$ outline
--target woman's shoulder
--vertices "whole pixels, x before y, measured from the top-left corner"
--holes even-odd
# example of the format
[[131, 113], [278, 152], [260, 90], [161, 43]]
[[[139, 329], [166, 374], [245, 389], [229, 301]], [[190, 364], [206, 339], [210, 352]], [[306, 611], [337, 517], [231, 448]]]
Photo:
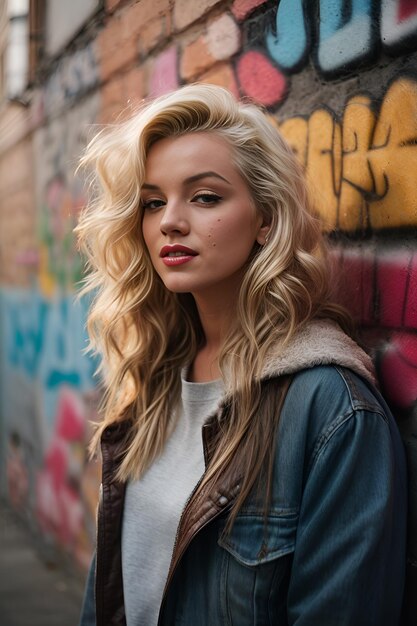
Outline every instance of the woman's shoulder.
[[298, 371], [294, 374], [284, 402], [279, 420], [276, 443], [276, 464], [278, 475], [285, 475], [282, 502], [296, 503], [301, 496], [305, 482], [319, 459], [324, 459], [329, 472], [337, 472], [336, 465], [343, 464], [344, 457], [365, 458], [369, 464], [375, 463], [380, 467], [386, 462], [388, 466], [394, 457], [399, 468], [403, 466], [403, 452], [400, 436], [394, 419], [378, 390], [369, 382], [353, 371], [336, 365], [318, 365]]
[[355, 459], [371, 466], [384, 467], [388, 474], [393, 458], [403, 474], [403, 466], [401, 440], [394, 420], [382, 398], [374, 386], [352, 370], [336, 365], [317, 365], [300, 370], [293, 375], [279, 417], [275, 447], [274, 472], [278, 479], [274, 484], [273, 502], [276, 508], [299, 510], [307, 482], [311, 485], [324, 479], [318, 468], [325, 466], [324, 474], [336, 477], [351, 471], [348, 461]]
[[289, 389], [288, 395], [292, 402], [299, 402], [310, 407], [319, 407], [323, 413], [328, 408], [332, 416], [337, 413], [353, 411], [361, 409], [380, 412], [385, 415], [386, 406], [376, 387], [362, 376], [349, 368], [333, 364], [317, 365], [303, 369], [295, 373]]
[[296, 372], [293, 376], [283, 407], [280, 422], [281, 437], [292, 438], [297, 431], [297, 438], [310, 453], [320, 444], [326, 443], [339, 428], [347, 428], [355, 422], [358, 428], [366, 429], [371, 420], [382, 429], [387, 429], [387, 425], [393, 422], [389, 409], [377, 389], [368, 381], [350, 369], [334, 365], [319, 365]]

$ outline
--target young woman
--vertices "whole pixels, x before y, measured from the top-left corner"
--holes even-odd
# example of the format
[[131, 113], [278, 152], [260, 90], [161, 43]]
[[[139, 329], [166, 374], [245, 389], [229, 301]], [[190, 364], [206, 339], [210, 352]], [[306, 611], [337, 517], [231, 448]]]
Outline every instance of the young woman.
[[254, 105], [237, 103], [224, 88], [193, 84], [147, 104], [131, 120], [102, 132], [89, 146], [83, 164], [94, 166], [97, 182], [94, 199], [83, 213], [77, 230], [91, 269], [85, 288], [96, 293], [88, 321], [93, 348], [101, 354], [106, 388], [103, 420], [94, 436], [93, 447], [101, 443], [103, 466], [96, 555], [89, 574], [81, 625], [282, 626], [396, 625], [399, 621], [405, 569], [405, 468], [401, 441], [389, 410], [375, 388], [371, 360], [343, 330], [348, 318], [331, 300], [326, 256], [317, 220], [311, 215], [302, 171], [284, 140]]

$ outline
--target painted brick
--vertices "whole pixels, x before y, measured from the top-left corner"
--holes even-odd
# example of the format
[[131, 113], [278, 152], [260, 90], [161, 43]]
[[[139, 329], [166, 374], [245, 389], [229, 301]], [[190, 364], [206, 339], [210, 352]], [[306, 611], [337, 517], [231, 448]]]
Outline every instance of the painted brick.
[[228, 89], [237, 97], [239, 97], [239, 92], [234, 73], [230, 64], [226, 63], [217, 64], [217, 65], [207, 72], [199, 77], [199, 82], [204, 83], [208, 83], [224, 87]]
[[176, 46], [171, 46], [171, 47], [162, 52], [153, 62], [150, 73], [148, 85], [148, 94], [154, 97], [173, 90], [178, 87], [177, 65], [177, 50]]
[[209, 52], [205, 36], [201, 35], [198, 39], [187, 45], [182, 54], [180, 69], [181, 76], [187, 81], [189, 81], [197, 76], [214, 64], [215, 60]]
[[103, 85], [101, 92], [101, 105], [100, 123], [107, 123], [114, 122], [130, 116], [132, 110], [144, 96], [144, 71], [142, 67], [135, 67], [124, 74], [119, 74], [111, 80]]
[[124, 98], [126, 99], [126, 103], [134, 107], [137, 103], [145, 97], [145, 73], [143, 68], [139, 66], [140, 67], [134, 67], [123, 76], [123, 88]]
[[238, 26], [230, 14], [224, 14], [214, 20], [208, 25], [206, 37], [207, 45], [210, 54], [217, 60], [225, 60], [237, 53], [240, 48], [240, 32]]
[[118, 16], [114, 16], [107, 24], [105, 28], [100, 32], [97, 38], [97, 47], [101, 77], [103, 80], [107, 80], [109, 76], [118, 71], [128, 64], [133, 62], [138, 55], [136, 41], [126, 29], [126, 22]]
[[146, 22], [170, 13], [175, 4], [175, 0], [141, 0], [132, 7], [136, 12], [135, 16], [138, 21], [145, 24]]
[[285, 96], [287, 83], [284, 75], [275, 67], [272, 64], [266, 56], [260, 52], [255, 50], [250, 50], [241, 56], [237, 65], [237, 74], [242, 93], [249, 96], [259, 103], [268, 106], [276, 104], [282, 100]]
[[36, 271], [36, 264], [22, 261], [31, 261], [30, 252], [36, 250], [36, 231], [35, 227], [36, 211], [35, 204], [33, 146], [31, 137], [23, 136], [28, 123], [28, 111], [19, 105], [5, 105], [0, 117], [0, 134], [1, 138], [0, 151], [0, 282], [2, 286], [29, 287]]
[[134, 37], [139, 37], [143, 30], [146, 30], [147, 25], [151, 22], [165, 19], [165, 24], [170, 24], [171, 3], [170, 0], [139, 0], [141, 1], [130, 5], [123, 11], [122, 18], [127, 32]]
[[248, 16], [258, 7], [266, 3], [267, 0], [235, 0], [232, 6], [232, 11], [238, 21], [242, 21]]
[[104, 84], [101, 90], [101, 99], [100, 124], [115, 122], [115, 117], [119, 114], [123, 104], [123, 96], [122, 81], [120, 76], [118, 76]]
[[131, 5], [125, 6], [107, 21], [105, 28], [99, 34], [98, 38], [99, 63], [101, 71], [101, 79], [106, 80], [115, 73], [124, 69], [136, 61], [140, 54], [144, 56], [164, 39], [168, 36], [171, 29], [171, 5], [170, 0], [143, 0]]
[[203, 16], [212, 8], [221, 2], [223, 0], [176, 0], [174, 4], [174, 25], [177, 30], [182, 30]]
[[0, 239], [0, 280], [2, 285], [29, 286], [31, 278], [37, 269], [36, 259], [27, 254], [36, 250], [33, 201], [34, 195], [33, 189], [26, 187], [28, 181], [21, 180], [22, 187], [9, 194], [2, 194], [2, 201], [0, 227], [2, 235]]
[[143, 25], [138, 36], [138, 49], [142, 58], [144, 57], [168, 36], [170, 30], [168, 24], [170, 21], [167, 16], [149, 22]]

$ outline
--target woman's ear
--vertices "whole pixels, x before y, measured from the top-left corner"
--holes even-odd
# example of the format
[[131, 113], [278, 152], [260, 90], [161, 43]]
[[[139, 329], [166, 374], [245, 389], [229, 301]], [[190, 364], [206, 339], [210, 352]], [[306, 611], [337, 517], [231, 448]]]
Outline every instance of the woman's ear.
[[259, 228], [256, 240], [260, 245], [264, 245], [268, 243], [270, 229], [270, 225], [268, 224], [264, 224]]

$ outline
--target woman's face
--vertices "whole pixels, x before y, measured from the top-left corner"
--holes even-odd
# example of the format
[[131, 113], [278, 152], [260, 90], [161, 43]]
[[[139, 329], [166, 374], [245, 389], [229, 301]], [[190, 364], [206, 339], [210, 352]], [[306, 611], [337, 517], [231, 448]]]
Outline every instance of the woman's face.
[[142, 232], [153, 265], [168, 290], [175, 292], [190, 292], [196, 297], [205, 295], [226, 300], [235, 293], [242, 279], [243, 269], [256, 241], [263, 244], [268, 227], [262, 227], [262, 219], [257, 212], [245, 181], [238, 172], [233, 163], [231, 148], [223, 138], [207, 133], [191, 133], [180, 137], [163, 139], [152, 145], [147, 158], [145, 180], [141, 195], [143, 210]]

